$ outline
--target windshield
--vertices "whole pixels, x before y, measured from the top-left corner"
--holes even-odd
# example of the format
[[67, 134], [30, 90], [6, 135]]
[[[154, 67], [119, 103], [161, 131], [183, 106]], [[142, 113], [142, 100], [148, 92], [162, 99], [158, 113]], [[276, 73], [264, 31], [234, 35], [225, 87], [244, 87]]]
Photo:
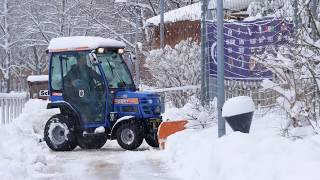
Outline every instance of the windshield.
[[130, 73], [124, 61], [120, 55], [114, 51], [110, 51], [102, 54], [96, 54], [98, 59], [101, 63], [104, 72], [109, 83], [109, 88], [114, 88], [133, 87], [134, 84]]

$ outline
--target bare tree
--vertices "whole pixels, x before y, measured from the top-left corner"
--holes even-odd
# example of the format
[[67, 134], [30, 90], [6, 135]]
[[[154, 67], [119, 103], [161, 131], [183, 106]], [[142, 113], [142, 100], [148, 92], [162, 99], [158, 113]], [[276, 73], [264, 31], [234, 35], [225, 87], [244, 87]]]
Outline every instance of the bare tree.
[[[278, 92], [280, 96], [277, 100], [281, 106], [288, 114], [289, 120], [284, 128], [284, 132], [289, 132], [291, 128], [311, 126], [316, 132], [320, 129], [317, 120], [320, 116], [319, 109], [319, 97], [320, 93], [319, 89], [320, 67], [320, 49], [319, 30], [311, 25], [319, 23], [310, 12], [310, 7], [308, 3], [305, 4], [300, 4], [299, 14], [304, 14], [303, 18], [295, 32], [290, 39], [289, 43], [267, 51], [262, 55], [257, 56], [257, 60], [273, 72], [275, 77], [272, 81], [267, 80], [262, 83], [265, 88], [270, 88]], [[280, 11], [286, 11], [280, 8]]]

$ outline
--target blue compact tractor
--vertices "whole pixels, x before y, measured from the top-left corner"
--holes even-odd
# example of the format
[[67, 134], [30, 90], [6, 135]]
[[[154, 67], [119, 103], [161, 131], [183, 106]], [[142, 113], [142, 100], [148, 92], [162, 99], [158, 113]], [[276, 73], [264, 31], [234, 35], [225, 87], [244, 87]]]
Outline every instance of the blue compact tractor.
[[97, 37], [87, 37], [77, 36], [75, 37], [64, 37], [51, 40], [48, 49], [48, 53], [50, 58], [49, 75], [49, 86], [50, 102], [47, 107], [49, 109], [56, 108], [60, 109], [60, 113], [53, 116], [47, 121], [44, 131], [44, 139], [49, 148], [55, 151], [70, 151], [79, 146], [84, 149], [99, 149], [106, 143], [107, 139], [112, 140], [116, 139], [119, 145], [126, 150], [133, 150], [139, 147], [145, 139], [148, 144], [153, 147], [158, 147], [157, 130], [162, 120], [161, 114], [163, 110], [158, 93], [138, 92], [128, 68], [123, 58], [125, 44], [119, 41]]

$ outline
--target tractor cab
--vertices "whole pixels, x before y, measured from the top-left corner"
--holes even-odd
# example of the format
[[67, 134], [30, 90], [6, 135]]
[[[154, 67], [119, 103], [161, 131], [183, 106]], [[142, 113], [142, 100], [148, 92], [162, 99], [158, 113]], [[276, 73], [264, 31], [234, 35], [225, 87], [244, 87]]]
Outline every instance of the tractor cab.
[[75, 37], [64, 37], [51, 40], [48, 49], [48, 53], [50, 58], [49, 79], [49, 90], [51, 103], [48, 104], [48, 108], [59, 108], [61, 113], [50, 119], [47, 123], [45, 130], [45, 139], [49, 147], [54, 150], [71, 150], [78, 145], [83, 148], [101, 148], [107, 139], [116, 139], [121, 147], [131, 150], [137, 148], [141, 143], [144, 137], [152, 146], [158, 146], [156, 134], [157, 128], [161, 121], [161, 107], [159, 94], [136, 92], [136, 88], [129, 70], [123, 58], [125, 44], [119, 41], [97, 37], [89, 37], [77, 36]]

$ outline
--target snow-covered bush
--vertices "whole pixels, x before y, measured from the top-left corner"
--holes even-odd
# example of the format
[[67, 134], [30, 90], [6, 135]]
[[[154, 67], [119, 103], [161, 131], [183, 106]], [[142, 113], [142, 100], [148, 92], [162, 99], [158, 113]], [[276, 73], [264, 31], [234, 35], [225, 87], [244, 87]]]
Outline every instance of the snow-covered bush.
[[217, 114], [216, 107], [217, 103], [216, 99], [215, 99], [208, 104], [210, 105], [202, 106], [201, 103], [200, 99], [194, 96], [191, 96], [189, 100], [182, 108], [176, 108], [171, 106], [173, 105], [169, 104], [166, 104], [166, 110], [164, 114], [163, 115], [163, 119], [168, 121], [173, 120], [186, 119], [189, 121], [186, 127], [190, 129], [202, 129], [210, 127], [216, 124], [216, 120]]
[[[177, 87], [193, 85], [200, 85], [200, 46], [195, 42], [191, 39], [187, 39], [182, 41], [173, 48], [167, 46], [163, 49], [151, 50], [147, 58], [145, 66], [149, 71], [152, 76], [153, 80], [153, 84], [151, 85], [161, 88]], [[168, 93], [169, 98], [176, 107], [181, 107], [186, 104], [190, 96], [194, 95], [196, 92], [193, 90], [184, 90], [182, 91], [176, 91]]]
[[208, 105], [204, 106], [202, 106], [200, 99], [194, 96], [190, 98], [189, 103], [190, 104], [185, 105], [185, 107], [188, 106], [189, 108], [189, 112], [188, 110], [187, 114], [189, 118], [189, 122], [187, 126], [189, 128], [193, 128], [197, 129], [206, 128], [213, 126], [215, 123], [216, 125], [217, 110], [216, 112], [217, 106], [217, 102], [215, 98], [212, 102], [211, 100]]

